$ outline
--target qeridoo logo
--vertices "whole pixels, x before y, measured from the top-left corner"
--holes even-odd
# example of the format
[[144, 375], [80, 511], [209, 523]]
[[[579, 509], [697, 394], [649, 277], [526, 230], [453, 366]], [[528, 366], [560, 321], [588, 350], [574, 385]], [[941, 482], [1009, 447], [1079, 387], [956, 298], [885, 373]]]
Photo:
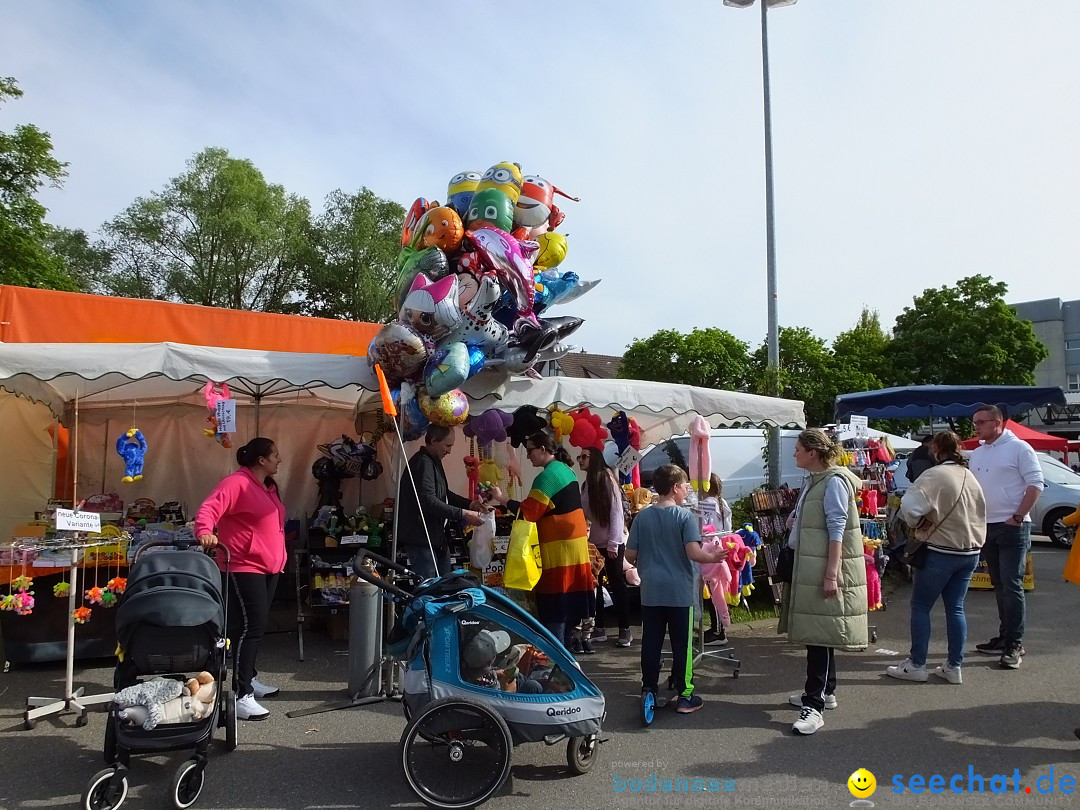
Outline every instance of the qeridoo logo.
[[548, 708], [546, 712], [547, 716], [552, 717], [569, 715], [581, 712], [581, 708], [576, 706], [570, 706], [572, 707], [560, 708], [559, 709], [552, 707]]

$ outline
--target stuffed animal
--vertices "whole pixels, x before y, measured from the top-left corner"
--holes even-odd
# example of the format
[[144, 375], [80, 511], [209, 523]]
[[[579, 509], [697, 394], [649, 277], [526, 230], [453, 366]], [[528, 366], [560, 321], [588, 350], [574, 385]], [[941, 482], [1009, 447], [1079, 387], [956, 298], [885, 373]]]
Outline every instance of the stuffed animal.
[[216, 405], [218, 401], [231, 399], [231, 391], [227, 383], [216, 383], [209, 380], [204, 387], [203, 392], [206, 405], [210, 413], [206, 420], [212, 424], [212, 429], [204, 429], [204, 435], [215, 439], [225, 448], [232, 448], [231, 434], [220, 432], [216, 415]]
[[120, 707], [119, 719], [127, 725], [137, 725], [148, 731], [160, 724], [194, 722], [210, 715], [216, 696], [216, 684], [212, 675], [204, 671], [184, 684], [172, 679], [152, 679], [121, 690], [113, 700]]
[[[613, 416], [606, 426], [610, 432], [611, 438], [615, 443], [620, 457], [630, 445], [630, 421], [625, 411], [619, 410]], [[621, 484], [632, 483], [632, 477], [630, 473], [619, 472], [619, 479]]]
[[689, 474], [691, 487], [697, 491], [704, 492], [708, 490], [710, 484], [711, 466], [711, 455], [709, 447], [710, 429], [709, 423], [702, 416], [698, 415], [693, 418], [689, 426], [690, 441]]
[[121, 481], [129, 483], [142, 479], [144, 457], [147, 450], [147, 444], [143, 435], [137, 428], [133, 427], [117, 438], [116, 451], [125, 461], [125, 474]]

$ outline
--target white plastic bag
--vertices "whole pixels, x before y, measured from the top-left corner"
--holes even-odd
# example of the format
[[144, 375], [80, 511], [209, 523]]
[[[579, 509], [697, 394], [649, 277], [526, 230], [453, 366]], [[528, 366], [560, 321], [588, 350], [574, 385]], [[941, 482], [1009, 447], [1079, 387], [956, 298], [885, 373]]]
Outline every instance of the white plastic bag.
[[494, 540], [496, 528], [494, 512], [484, 513], [484, 523], [474, 528], [469, 544], [470, 560], [472, 566], [482, 571], [492, 562], [494, 548]]

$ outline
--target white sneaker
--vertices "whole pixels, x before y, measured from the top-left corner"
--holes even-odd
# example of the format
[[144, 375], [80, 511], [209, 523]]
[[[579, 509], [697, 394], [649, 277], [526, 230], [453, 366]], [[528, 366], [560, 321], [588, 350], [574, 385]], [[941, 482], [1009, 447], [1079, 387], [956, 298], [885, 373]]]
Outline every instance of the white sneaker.
[[887, 666], [886, 674], [891, 677], [898, 679], [922, 683], [928, 681], [928, 674], [925, 665], [916, 667], [910, 658], [905, 660], [901, 665]]
[[257, 702], [254, 695], [250, 694], [237, 699], [236, 702], [236, 715], [239, 720], [262, 720], [268, 717], [269, 711]]
[[821, 728], [824, 724], [822, 714], [813, 708], [803, 706], [799, 716], [793, 725], [792, 732], [798, 735], [811, 735]]
[[260, 699], [277, 695], [281, 691], [278, 687], [266, 684], [257, 678], [252, 678], [251, 683], [254, 693], [255, 699]]
[[[838, 703], [835, 695], [824, 695], [824, 708], [829, 710], [836, 709], [838, 705]], [[802, 708], [802, 693], [795, 693], [790, 695], [789, 696], [789, 704]]]
[[946, 663], [935, 668], [932, 674], [947, 681], [951, 684], [958, 685], [962, 684], [962, 680], [961, 667], [951, 667]]

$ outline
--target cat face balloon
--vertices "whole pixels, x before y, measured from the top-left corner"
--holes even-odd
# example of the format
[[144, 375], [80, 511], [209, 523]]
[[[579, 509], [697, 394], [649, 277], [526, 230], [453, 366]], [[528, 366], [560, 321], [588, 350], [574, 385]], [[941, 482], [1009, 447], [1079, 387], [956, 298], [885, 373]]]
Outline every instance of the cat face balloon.
[[460, 325], [463, 315], [458, 306], [458, 279], [456, 275], [449, 275], [433, 283], [424, 273], [419, 273], [413, 281], [399, 313], [399, 320], [420, 333], [438, 341]]

